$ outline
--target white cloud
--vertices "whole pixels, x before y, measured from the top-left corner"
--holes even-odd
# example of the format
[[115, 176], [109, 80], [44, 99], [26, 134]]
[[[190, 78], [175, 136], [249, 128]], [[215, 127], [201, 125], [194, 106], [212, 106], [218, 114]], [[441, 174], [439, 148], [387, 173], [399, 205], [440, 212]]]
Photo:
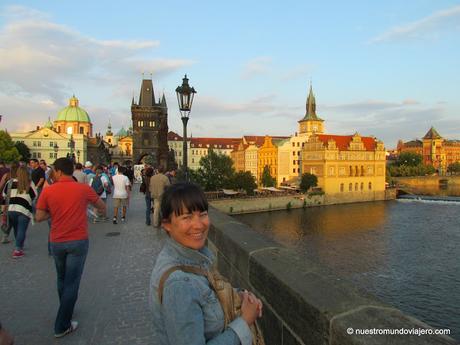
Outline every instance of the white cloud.
[[267, 74], [270, 70], [271, 65], [272, 61], [272, 57], [257, 57], [247, 62], [243, 69], [242, 73], [241, 74], [241, 78], [247, 80], [247, 79], [251, 79], [257, 76]]
[[373, 43], [379, 43], [397, 40], [410, 39], [423, 39], [429, 37], [437, 37], [442, 31], [455, 30], [459, 30], [460, 10], [460, 5], [458, 5], [450, 8], [438, 11], [426, 17], [416, 21], [394, 27], [379, 35], [373, 38], [368, 42]]
[[[4, 95], [1, 111], [19, 120], [32, 115], [38, 125], [51, 116], [52, 120], [56, 114], [48, 114], [53, 106], [57, 109], [66, 105], [72, 93], [81, 94], [83, 90], [88, 93], [109, 95], [117, 92], [121, 85], [125, 86], [127, 82], [141, 76], [141, 72], [152, 73], [158, 79], [195, 62], [185, 59], [167, 59], [159, 57], [151, 58], [155, 48], [161, 43], [156, 40], [120, 40], [116, 39], [100, 40], [84, 35], [77, 31], [64, 25], [57, 24], [51, 20], [47, 14], [22, 6], [3, 7], [2, 16], [5, 20], [4, 25], [0, 27], [0, 96]], [[19, 128], [19, 122], [10, 124], [12, 129]], [[18, 100], [26, 101], [26, 106], [18, 105]], [[124, 95], [128, 101], [131, 97], [131, 91]], [[130, 114], [127, 106], [126, 112]]]

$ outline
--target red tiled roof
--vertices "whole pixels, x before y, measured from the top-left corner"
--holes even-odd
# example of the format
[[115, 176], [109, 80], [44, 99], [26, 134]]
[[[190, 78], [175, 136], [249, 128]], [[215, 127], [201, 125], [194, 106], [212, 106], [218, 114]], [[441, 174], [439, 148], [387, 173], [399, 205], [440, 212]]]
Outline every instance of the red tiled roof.
[[181, 136], [180, 136], [176, 133], [172, 131], [169, 131], [167, 136], [167, 140], [169, 141], [178, 140], [182, 141], [183, 140]]
[[[211, 148], [222, 149], [233, 149], [237, 148], [239, 144], [241, 139], [239, 138], [191, 138], [191, 141], [190, 146], [193, 147]], [[228, 144], [231, 147], [227, 147]]]
[[[352, 141], [353, 135], [341, 136], [343, 135], [334, 135], [318, 134], [317, 137], [326, 145], [330, 139], [334, 140], [338, 149], [341, 151], [345, 151], [348, 150], [350, 142]], [[363, 142], [364, 146], [367, 151], [374, 151], [376, 146], [376, 142], [375, 138], [371, 137], [361, 137], [361, 141]]]

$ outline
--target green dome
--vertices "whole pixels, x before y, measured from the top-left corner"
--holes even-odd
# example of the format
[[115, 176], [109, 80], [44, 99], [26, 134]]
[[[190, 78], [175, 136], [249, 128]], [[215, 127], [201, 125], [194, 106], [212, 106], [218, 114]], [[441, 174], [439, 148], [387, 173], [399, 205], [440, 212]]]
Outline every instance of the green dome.
[[117, 133], [116, 135], [119, 137], [123, 137], [128, 135], [128, 134], [125, 128], [123, 126]]
[[81, 122], [91, 122], [88, 113], [83, 109], [78, 106], [80, 101], [74, 96], [69, 100], [69, 106], [66, 107], [59, 111], [58, 116], [56, 121], [61, 121], [74, 122], [72, 121]]

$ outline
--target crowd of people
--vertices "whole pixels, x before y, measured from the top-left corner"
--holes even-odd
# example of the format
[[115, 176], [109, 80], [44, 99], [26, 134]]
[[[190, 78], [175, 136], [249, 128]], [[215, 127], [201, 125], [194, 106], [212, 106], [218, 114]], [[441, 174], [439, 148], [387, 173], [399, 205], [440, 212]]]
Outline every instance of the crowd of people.
[[[229, 288], [230, 293], [238, 293], [232, 300], [240, 300], [237, 314], [228, 314], [233, 307], [221, 300], [214, 285], [219, 276], [211, 272], [214, 256], [205, 245], [210, 225], [207, 200], [202, 190], [196, 185], [185, 182], [176, 182], [175, 170], [165, 172], [162, 166], [155, 168], [145, 164], [141, 174], [140, 192], [145, 193], [145, 224], [165, 231], [168, 237], [156, 261], [152, 274], [149, 289], [149, 299], [153, 315], [155, 336], [159, 344], [204, 344], [210, 342], [217, 344], [249, 344], [261, 334], [253, 331], [256, 320], [262, 316], [262, 302], [251, 292]], [[56, 269], [59, 304], [54, 326], [54, 337], [60, 338], [78, 329], [78, 322], [72, 318], [89, 246], [88, 219], [97, 222], [109, 221], [107, 214], [107, 199], [111, 196], [113, 204], [113, 225], [126, 221], [127, 211], [133, 186], [134, 175], [133, 170], [115, 163], [110, 166], [74, 163], [70, 158], [58, 158], [50, 168], [45, 161], [30, 160], [28, 166], [24, 163], [12, 164], [9, 168], [0, 162], [0, 185], [1, 189], [3, 244], [9, 243], [9, 231], [13, 228], [15, 247], [12, 256], [15, 260], [24, 257], [24, 244], [29, 223], [47, 221], [49, 229], [48, 250], [54, 261]], [[0, 326], [0, 337], [12, 340]], [[230, 320], [226, 315], [233, 315]]]

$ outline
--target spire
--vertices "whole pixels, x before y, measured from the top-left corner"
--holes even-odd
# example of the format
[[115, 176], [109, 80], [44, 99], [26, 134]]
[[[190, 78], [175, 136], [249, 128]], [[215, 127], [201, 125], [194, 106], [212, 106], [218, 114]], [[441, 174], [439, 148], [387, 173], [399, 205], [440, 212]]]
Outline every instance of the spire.
[[166, 101], [165, 94], [163, 93], [161, 100], [161, 105], [165, 107], [167, 106]]
[[310, 87], [309, 94], [307, 98], [306, 109], [306, 116], [313, 119], [316, 118], [316, 101], [313, 93], [311, 80], [310, 83]]
[[146, 107], [155, 105], [155, 98], [153, 88], [153, 84], [151, 79], [143, 79], [142, 81], [140, 94], [139, 101], [138, 105]]

